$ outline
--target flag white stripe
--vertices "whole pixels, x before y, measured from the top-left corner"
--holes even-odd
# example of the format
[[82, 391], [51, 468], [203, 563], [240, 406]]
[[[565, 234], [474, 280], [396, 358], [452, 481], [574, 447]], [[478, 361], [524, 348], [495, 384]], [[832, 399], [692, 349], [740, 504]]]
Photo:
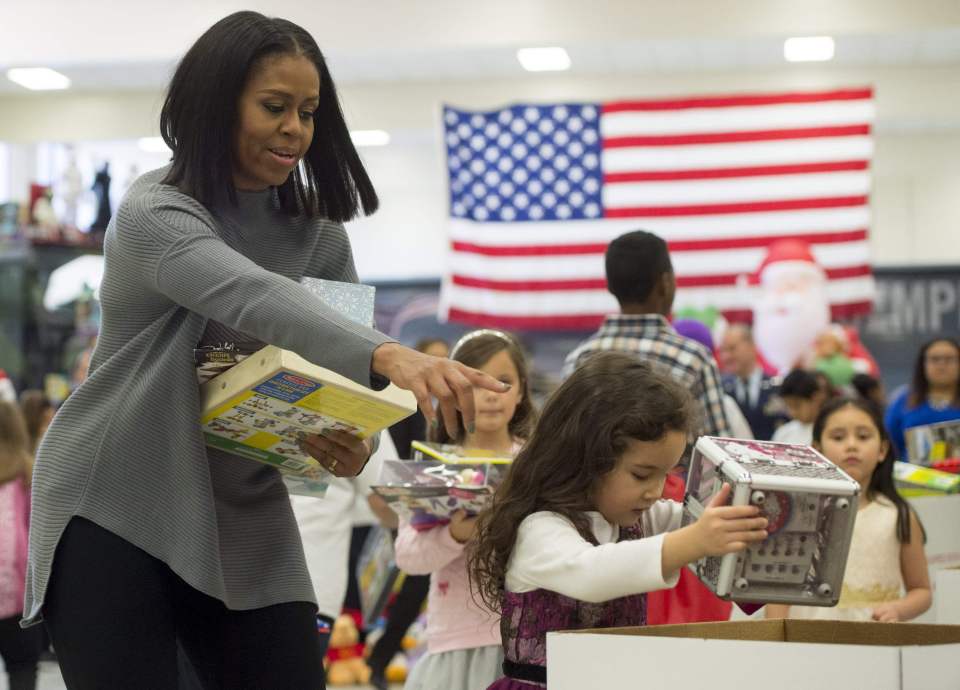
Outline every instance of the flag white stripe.
[[604, 113], [599, 121], [603, 137], [641, 136], [750, 131], [864, 124], [871, 123], [875, 118], [875, 107], [871, 98], [853, 101], [835, 101], [807, 104], [777, 104], [771, 105], [689, 109], [666, 113], [662, 111], [623, 111]]
[[[496, 316], [525, 317], [593, 315], [616, 312], [619, 308], [613, 297], [605, 290], [585, 290], [526, 292], [500, 292], [448, 284], [443, 302], [459, 309]], [[733, 286], [717, 288], [699, 288], [678, 290], [674, 308], [694, 307], [701, 308], [712, 306], [722, 310], [751, 309], [760, 297], [760, 289], [755, 286]], [[826, 288], [829, 301], [835, 304], [872, 300], [875, 292], [874, 278], [865, 276], [831, 281]]]
[[709, 203], [741, 202], [868, 195], [870, 187], [870, 174], [864, 171], [789, 175], [778, 175], [731, 179], [697, 180], [669, 182], [648, 182], [607, 184], [603, 186], [602, 197], [604, 207], [608, 209], [641, 206], [687, 205]]
[[804, 234], [841, 232], [868, 228], [870, 223], [870, 211], [868, 206], [838, 208], [699, 216], [630, 219], [496, 223], [482, 223], [461, 219], [450, 219], [450, 238], [454, 241], [478, 243], [485, 246], [502, 247], [606, 243], [626, 232], [640, 228], [654, 232], [668, 241], [683, 241], [775, 236], [800, 233]]
[[[604, 254], [552, 256], [547, 260], [541, 256], [505, 257], [453, 251], [448, 258], [451, 274], [479, 279], [508, 281], [527, 280], [535, 281], [544, 280], [604, 279]], [[670, 255], [676, 275], [687, 277], [754, 273], [766, 256], [766, 248], [756, 248], [675, 252]], [[869, 264], [869, 244], [865, 240], [812, 246], [812, 252], [823, 269], [843, 268]]]
[[629, 147], [604, 149], [602, 153], [602, 168], [607, 173], [647, 171], [664, 171], [743, 167], [750, 166], [798, 164], [870, 159], [873, 152], [873, 141], [871, 136], [844, 136], [788, 140], [694, 145]]

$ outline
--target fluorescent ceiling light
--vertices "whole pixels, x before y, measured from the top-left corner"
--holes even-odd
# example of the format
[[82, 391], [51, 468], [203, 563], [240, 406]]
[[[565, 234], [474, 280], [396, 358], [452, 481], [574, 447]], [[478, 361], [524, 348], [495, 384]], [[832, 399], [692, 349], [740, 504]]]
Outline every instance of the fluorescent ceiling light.
[[8, 79], [31, 90], [54, 90], [65, 89], [70, 86], [70, 79], [64, 75], [49, 68], [40, 67], [38, 68], [12, 68], [6, 71]]
[[389, 133], [383, 130], [355, 130], [350, 132], [351, 138], [355, 146], [361, 147], [372, 146], [384, 146], [388, 144], [390, 140]]
[[138, 140], [138, 147], [143, 151], [150, 153], [170, 153], [170, 149], [162, 137], [143, 137]]
[[569, 69], [571, 65], [571, 60], [566, 50], [560, 47], [547, 47], [543, 48], [526, 48], [517, 50], [517, 57], [522, 67], [528, 71], [561, 71]]
[[790, 62], [823, 61], [831, 60], [834, 56], [835, 47], [833, 38], [826, 36], [818, 36], [814, 37], [795, 37], [786, 39], [784, 46], [784, 58]]

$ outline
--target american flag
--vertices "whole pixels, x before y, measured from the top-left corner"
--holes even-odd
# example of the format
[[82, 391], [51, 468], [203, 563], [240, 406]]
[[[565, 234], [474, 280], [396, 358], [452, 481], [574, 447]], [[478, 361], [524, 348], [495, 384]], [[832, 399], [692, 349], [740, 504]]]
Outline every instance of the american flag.
[[823, 91], [733, 95], [597, 103], [519, 104], [492, 111], [467, 111], [445, 106], [443, 116], [450, 186], [450, 257], [441, 295], [441, 315], [462, 323], [520, 329], [591, 329], [600, 323], [604, 314], [617, 311], [616, 301], [605, 289], [603, 253], [610, 240], [629, 230], [647, 229], [667, 240], [678, 282], [676, 309], [717, 307], [730, 319], [749, 320], [758, 287], [746, 278], [756, 272], [771, 242], [785, 238], [806, 240], [828, 278], [828, 294], [835, 320], [869, 312], [874, 292], [868, 249], [870, 162], [872, 151], [873, 93], [869, 87]]

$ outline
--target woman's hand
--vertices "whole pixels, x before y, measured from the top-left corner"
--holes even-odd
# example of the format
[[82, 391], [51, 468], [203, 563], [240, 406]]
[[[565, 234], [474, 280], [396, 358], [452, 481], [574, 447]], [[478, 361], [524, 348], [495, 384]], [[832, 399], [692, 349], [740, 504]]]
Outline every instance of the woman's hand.
[[301, 448], [335, 476], [342, 477], [353, 477], [360, 473], [372, 453], [372, 442], [368, 439], [362, 440], [348, 433], [331, 429], [327, 429], [320, 434], [306, 434], [301, 441]]
[[464, 544], [473, 538], [476, 530], [477, 516], [471, 517], [467, 517], [465, 510], [458, 510], [451, 516], [451, 520], [448, 526], [449, 531], [454, 540], [459, 543]]
[[511, 387], [484, 373], [453, 360], [427, 355], [395, 343], [384, 343], [373, 350], [372, 371], [386, 377], [398, 387], [413, 392], [425, 417], [432, 425], [436, 423], [436, 413], [432, 406], [432, 398], [437, 398], [447, 431], [451, 438], [456, 438], [461, 434], [457, 428], [456, 411], [459, 410], [463, 418], [464, 428], [469, 432], [473, 433], [475, 416], [473, 388], [478, 387], [497, 392], [505, 392]]

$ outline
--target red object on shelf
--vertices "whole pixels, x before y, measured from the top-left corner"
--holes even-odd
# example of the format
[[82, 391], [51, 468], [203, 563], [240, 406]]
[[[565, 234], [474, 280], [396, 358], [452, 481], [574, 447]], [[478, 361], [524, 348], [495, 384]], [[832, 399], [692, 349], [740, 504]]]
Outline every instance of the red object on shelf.
[[933, 462], [931, 465], [932, 468], [937, 470], [956, 474], [960, 474], [960, 458], [949, 458], [942, 460]]

